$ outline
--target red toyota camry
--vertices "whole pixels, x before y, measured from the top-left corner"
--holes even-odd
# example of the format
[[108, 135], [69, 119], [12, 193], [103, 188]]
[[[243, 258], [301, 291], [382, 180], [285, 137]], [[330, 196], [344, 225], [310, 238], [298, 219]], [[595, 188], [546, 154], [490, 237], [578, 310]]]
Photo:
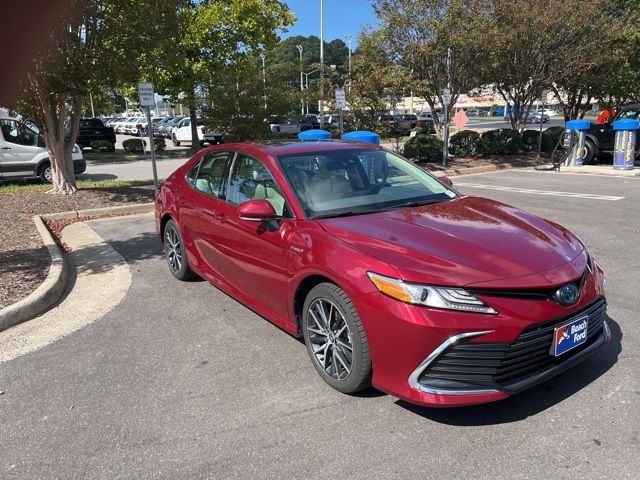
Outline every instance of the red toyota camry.
[[180, 280], [198, 274], [292, 335], [303, 336], [313, 365], [325, 382], [343, 393], [353, 393], [372, 385], [406, 401], [429, 406], [460, 406], [503, 399], [551, 377], [580, 362], [609, 340], [603, 273], [579, 239], [563, 227], [503, 203], [459, 194], [445, 181], [439, 180], [406, 160], [376, 145], [354, 142], [312, 141], [308, 142], [224, 144], [202, 150], [161, 184], [156, 200], [156, 223], [171, 273]]

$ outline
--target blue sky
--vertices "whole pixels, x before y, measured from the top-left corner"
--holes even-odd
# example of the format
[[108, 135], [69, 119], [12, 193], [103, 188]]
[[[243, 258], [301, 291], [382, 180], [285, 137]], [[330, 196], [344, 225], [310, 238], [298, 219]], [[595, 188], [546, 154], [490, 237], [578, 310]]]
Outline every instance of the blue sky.
[[[372, 9], [370, 0], [324, 0], [324, 35], [326, 42], [338, 38], [344, 40], [344, 35], [351, 33], [354, 38], [354, 47], [357, 43], [357, 36], [366, 24], [375, 25], [376, 19]], [[297, 24], [291, 27], [288, 32], [283, 34], [283, 38], [296, 35], [302, 35], [306, 36], [313, 35], [319, 36], [319, 24], [320, 0], [284, 0], [290, 9], [297, 17]]]

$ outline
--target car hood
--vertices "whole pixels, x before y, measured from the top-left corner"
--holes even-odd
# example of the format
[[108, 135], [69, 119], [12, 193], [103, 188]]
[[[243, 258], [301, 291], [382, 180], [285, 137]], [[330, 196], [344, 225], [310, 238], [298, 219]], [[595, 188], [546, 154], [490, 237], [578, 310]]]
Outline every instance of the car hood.
[[317, 220], [324, 230], [361, 251], [392, 266], [405, 281], [444, 285], [470, 285], [498, 288], [538, 288], [561, 284], [577, 278], [587, 265], [586, 253], [580, 241], [563, 227], [511, 206], [487, 199], [472, 197], [463, 197], [451, 201], [372, 214]]

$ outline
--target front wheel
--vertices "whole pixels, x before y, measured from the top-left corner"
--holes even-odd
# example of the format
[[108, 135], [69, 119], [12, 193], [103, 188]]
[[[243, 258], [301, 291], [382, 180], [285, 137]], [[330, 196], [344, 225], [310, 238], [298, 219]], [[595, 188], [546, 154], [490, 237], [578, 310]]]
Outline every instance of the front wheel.
[[372, 367], [368, 343], [365, 332], [357, 312], [348, 295], [337, 286], [331, 283], [322, 283], [313, 288], [308, 294], [303, 307], [302, 324], [303, 333], [308, 352], [314, 366], [320, 375], [330, 386], [343, 393], [354, 393], [369, 387]]
[[175, 135], [176, 134], [172, 135], [172, 142], [174, 146], [180, 146], [180, 142], [177, 139]]
[[38, 171], [38, 176], [43, 183], [52, 183], [52, 169], [51, 165], [48, 161], [42, 165], [41, 166]]
[[586, 152], [583, 161], [583, 165], [587, 165], [596, 163], [597, 153], [595, 144], [589, 140], [585, 140], [585, 148]]
[[171, 272], [178, 280], [187, 280], [194, 277], [194, 275], [188, 264], [187, 260], [186, 251], [184, 245], [178, 226], [174, 220], [169, 220], [165, 227], [163, 236], [164, 238], [165, 256]]

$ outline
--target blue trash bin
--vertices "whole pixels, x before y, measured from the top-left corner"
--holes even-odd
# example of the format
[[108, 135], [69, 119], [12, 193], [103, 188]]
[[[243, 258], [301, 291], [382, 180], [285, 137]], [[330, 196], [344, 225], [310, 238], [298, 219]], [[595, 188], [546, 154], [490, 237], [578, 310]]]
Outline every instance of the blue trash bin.
[[379, 145], [380, 143], [380, 138], [378, 134], [374, 132], [366, 131], [354, 131], [352, 132], [344, 133], [341, 138], [344, 140], [361, 142], [374, 144]]
[[298, 133], [298, 139], [304, 141], [327, 140], [331, 139], [331, 134], [329, 131], [318, 129], [311, 129]]
[[614, 122], [613, 127], [615, 134], [614, 161], [613, 163], [614, 169], [623, 170], [630, 170], [634, 168], [635, 158], [635, 148], [637, 136], [637, 131], [640, 126], [640, 121], [632, 119], [619, 120]]
[[585, 120], [571, 120], [566, 123], [566, 128], [576, 132], [577, 140], [567, 160], [568, 166], [582, 166], [586, 155], [585, 143], [586, 133], [590, 126], [590, 122]]

